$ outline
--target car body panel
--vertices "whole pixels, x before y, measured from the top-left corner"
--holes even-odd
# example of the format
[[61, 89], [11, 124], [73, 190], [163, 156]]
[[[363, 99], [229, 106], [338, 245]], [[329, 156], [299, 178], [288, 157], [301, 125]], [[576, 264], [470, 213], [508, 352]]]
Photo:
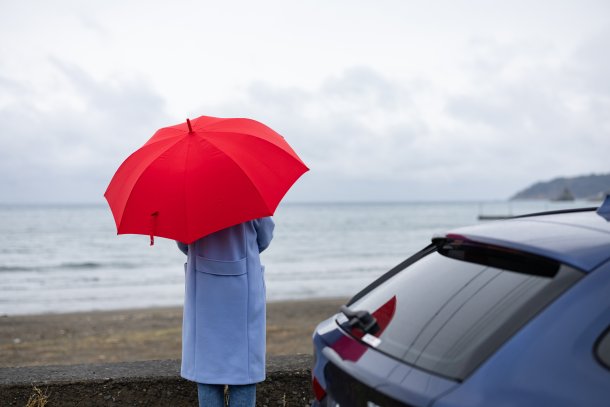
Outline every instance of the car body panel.
[[[313, 375], [318, 378], [323, 388], [327, 389], [333, 385], [327, 382], [324, 370], [331, 363], [356, 381], [364, 382], [378, 392], [390, 398], [401, 400], [404, 405], [428, 405], [436, 398], [452, 389], [458, 383], [409, 366], [374, 349], [349, 335], [340, 328], [335, 318], [334, 316], [318, 325], [314, 339], [317, 361], [314, 367]], [[361, 400], [364, 405], [376, 405], [375, 396], [371, 396], [369, 400]], [[340, 385], [351, 386], [351, 392], [356, 391], [346, 379]]]

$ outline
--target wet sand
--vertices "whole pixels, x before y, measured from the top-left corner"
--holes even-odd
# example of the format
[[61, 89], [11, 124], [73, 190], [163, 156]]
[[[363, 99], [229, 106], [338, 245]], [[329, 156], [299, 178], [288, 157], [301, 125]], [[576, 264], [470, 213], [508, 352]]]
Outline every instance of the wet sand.
[[[162, 359], [179, 359], [181, 355], [181, 339], [182, 307], [133, 310], [103, 311], [78, 313], [19, 316], [0, 316], [0, 367], [90, 363], [151, 360]], [[272, 302], [267, 304], [267, 355], [312, 353], [311, 334], [318, 323], [334, 314], [348, 299], [325, 299], [317, 300]]]

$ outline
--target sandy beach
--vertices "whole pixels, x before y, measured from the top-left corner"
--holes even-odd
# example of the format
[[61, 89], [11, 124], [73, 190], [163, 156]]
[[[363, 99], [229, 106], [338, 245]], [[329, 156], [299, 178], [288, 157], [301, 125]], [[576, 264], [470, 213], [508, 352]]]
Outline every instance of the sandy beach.
[[[90, 363], [168, 359], [179, 359], [181, 355], [181, 335], [182, 307], [125, 310], [19, 316], [0, 316], [0, 367]], [[346, 299], [270, 302], [267, 306], [267, 355], [276, 355], [300, 353], [311, 353], [311, 334], [318, 323], [337, 312]]]

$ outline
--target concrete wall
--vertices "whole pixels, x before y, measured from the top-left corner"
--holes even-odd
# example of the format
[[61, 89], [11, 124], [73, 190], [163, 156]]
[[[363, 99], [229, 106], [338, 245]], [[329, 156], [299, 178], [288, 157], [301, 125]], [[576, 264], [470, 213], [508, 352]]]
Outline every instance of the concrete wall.
[[[197, 396], [196, 385], [179, 377], [180, 360], [164, 360], [123, 363], [7, 368], [0, 368], [0, 406], [25, 406], [35, 386], [49, 397], [47, 407], [62, 406], [176, 406], [197, 406]], [[267, 380], [257, 386], [257, 406], [308, 406], [312, 400], [311, 383], [311, 371], [312, 359], [310, 355], [270, 356], [267, 365]]]

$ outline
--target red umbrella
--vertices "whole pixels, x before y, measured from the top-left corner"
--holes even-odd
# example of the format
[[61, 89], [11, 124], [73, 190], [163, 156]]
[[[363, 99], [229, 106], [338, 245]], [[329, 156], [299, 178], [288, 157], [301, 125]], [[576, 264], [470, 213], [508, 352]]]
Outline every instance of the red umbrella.
[[115, 173], [104, 195], [114, 216], [118, 234], [149, 234], [153, 245], [153, 236], [165, 237], [186, 243], [190, 243], [203, 236], [239, 223], [273, 214], [280, 201], [291, 186], [308, 169], [281, 135], [256, 120], [240, 118], [219, 118], [203, 116], [188, 122], [159, 129], [150, 140], [126, 159]]

